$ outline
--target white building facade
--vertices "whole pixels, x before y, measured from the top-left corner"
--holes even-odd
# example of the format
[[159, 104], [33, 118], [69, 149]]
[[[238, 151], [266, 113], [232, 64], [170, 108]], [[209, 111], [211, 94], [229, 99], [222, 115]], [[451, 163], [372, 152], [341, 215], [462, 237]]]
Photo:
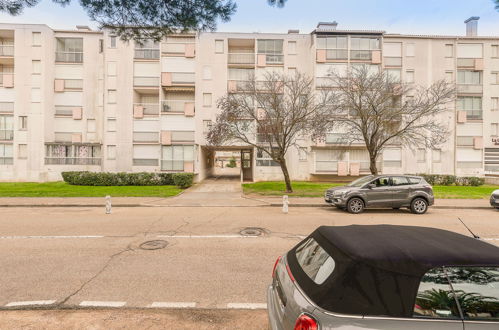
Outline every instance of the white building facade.
[[[208, 146], [205, 136], [220, 110], [216, 106], [217, 100], [228, 93], [239, 93], [250, 75], [262, 77], [265, 72], [274, 71], [289, 73], [300, 71], [315, 78], [317, 89], [322, 87], [329, 70], [346, 71], [349, 66], [369, 64], [375, 70], [387, 70], [402, 82], [426, 87], [436, 80], [445, 79], [457, 86], [457, 100], [442, 117], [452, 132], [447, 142], [435, 150], [401, 148], [396, 145], [388, 146], [379, 161], [379, 167], [383, 173], [411, 173], [452, 174], [460, 176], [499, 176], [499, 37], [476, 36], [476, 18], [471, 18], [466, 36], [431, 36], [390, 34], [379, 31], [338, 30], [335, 23], [322, 23], [309, 35], [293, 30], [286, 34], [209, 32], [197, 34], [172, 35], [161, 42], [124, 43], [106, 31], [92, 31], [84, 26], [72, 31], [53, 30], [44, 25], [0, 24], [0, 181], [60, 181], [62, 171], [159, 172], [193, 172], [199, 181], [213, 174], [215, 151], [236, 151], [241, 154], [241, 178], [245, 180], [277, 180], [282, 178], [279, 166], [252, 147], [242, 145]], [[293, 180], [324, 180], [347, 176], [357, 176], [369, 173], [369, 157], [364, 146], [339, 144], [342, 132], [331, 132], [321, 144], [298, 140], [299, 148], [289, 150], [287, 162]]]

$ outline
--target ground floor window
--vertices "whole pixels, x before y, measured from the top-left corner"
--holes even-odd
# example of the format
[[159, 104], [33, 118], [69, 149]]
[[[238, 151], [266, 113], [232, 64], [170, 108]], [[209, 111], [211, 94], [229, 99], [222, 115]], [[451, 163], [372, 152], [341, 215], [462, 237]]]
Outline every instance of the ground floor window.
[[13, 163], [13, 145], [11, 144], [6, 144], [2, 143], [1, 145], [0, 143], [0, 165], [12, 165]]
[[170, 146], [162, 146], [162, 153], [161, 170], [166, 171], [185, 171], [185, 162], [192, 163], [194, 160], [194, 146], [190, 145], [174, 145]]
[[[271, 156], [266, 152], [265, 152], [261, 149], [257, 149], [256, 161], [256, 165], [259, 166], [281, 166], [277, 162], [273, 160]], [[270, 151], [270, 147], [266, 147], [265, 150]], [[274, 152], [278, 151], [278, 148], [273, 148]]]
[[62, 165], [100, 165], [101, 161], [101, 145], [75, 144], [46, 144], [45, 149], [45, 164]]

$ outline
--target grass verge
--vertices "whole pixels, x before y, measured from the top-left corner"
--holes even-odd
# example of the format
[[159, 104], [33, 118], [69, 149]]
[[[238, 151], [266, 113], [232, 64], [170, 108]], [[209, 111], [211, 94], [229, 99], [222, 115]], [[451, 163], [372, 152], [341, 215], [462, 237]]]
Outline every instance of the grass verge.
[[70, 185], [64, 182], [49, 182], [45, 183], [25, 182], [0, 182], [0, 197], [104, 197], [107, 195], [114, 197], [170, 197], [179, 194], [182, 190], [174, 186], [82, 186]]

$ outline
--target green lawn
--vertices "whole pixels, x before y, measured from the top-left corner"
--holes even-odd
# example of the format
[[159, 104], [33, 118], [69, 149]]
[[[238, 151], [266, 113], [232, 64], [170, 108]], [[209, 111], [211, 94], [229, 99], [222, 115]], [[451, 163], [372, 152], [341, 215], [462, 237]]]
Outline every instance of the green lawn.
[[[490, 196], [492, 191], [499, 188], [499, 186], [485, 185], [484, 186], [474, 187], [452, 186], [433, 186], [435, 198], [449, 199], [454, 198], [463, 199], [467, 198], [472, 199], [488, 199]], [[298, 181], [296, 182], [292, 182], [294, 192], [289, 194], [289, 196], [302, 197], [323, 197], [325, 190], [330, 187], [344, 185], [339, 183], [309, 182]], [[285, 194], [285, 186], [284, 182], [268, 181], [270, 182], [262, 182], [243, 184], [243, 189], [245, 194], [256, 194], [268, 196], [281, 196]]]
[[2, 182], [0, 185], [0, 197], [104, 197], [107, 195], [114, 197], [170, 197], [179, 194], [181, 190], [175, 186], [80, 186], [70, 185], [64, 182], [49, 182], [45, 183], [23, 182]]

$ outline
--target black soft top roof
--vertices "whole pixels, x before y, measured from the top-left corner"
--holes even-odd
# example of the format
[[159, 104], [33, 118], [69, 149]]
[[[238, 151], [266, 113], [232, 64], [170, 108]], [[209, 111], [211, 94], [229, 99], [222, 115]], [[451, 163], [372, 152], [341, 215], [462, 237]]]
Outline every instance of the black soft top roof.
[[381, 315], [399, 317], [411, 317], [421, 277], [432, 268], [444, 266], [499, 266], [499, 248], [474, 238], [439, 229], [410, 226], [378, 225], [354, 225], [341, 227], [323, 226], [315, 230], [306, 240], [313, 238], [335, 260], [335, 268], [330, 277], [323, 283], [319, 285], [310, 279], [300, 266], [296, 257], [296, 250], [302, 242], [287, 253], [287, 260], [297, 283], [318, 306], [333, 312], [358, 315]]
[[487, 243], [471, 237], [444, 230], [426, 227], [385, 225], [353, 225], [340, 227], [328, 226], [321, 226], [315, 231], [333, 245], [354, 260], [368, 264], [374, 267], [384, 269], [392, 272], [410, 275], [421, 276], [432, 268], [440, 266], [474, 266], [499, 265], [499, 248]]

